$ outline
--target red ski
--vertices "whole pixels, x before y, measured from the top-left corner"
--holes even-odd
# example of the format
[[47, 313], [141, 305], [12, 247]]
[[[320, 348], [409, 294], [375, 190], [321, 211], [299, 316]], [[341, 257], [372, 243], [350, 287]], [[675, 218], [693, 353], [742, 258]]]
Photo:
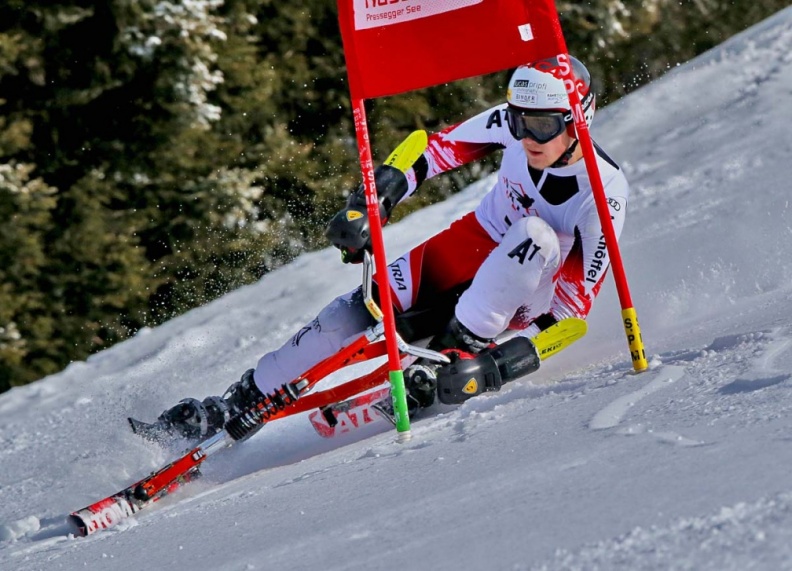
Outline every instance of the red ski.
[[193, 480], [200, 476], [198, 467], [208, 456], [200, 446], [181, 458], [149, 476], [114, 494], [69, 515], [69, 521], [73, 526], [75, 535], [86, 536], [100, 530], [112, 527], [179, 488], [185, 483]]
[[375, 404], [390, 397], [390, 387], [384, 388], [324, 407], [311, 413], [309, 419], [317, 433], [324, 438], [331, 438], [383, 420], [382, 414], [374, 408]]
[[[141, 511], [200, 475], [199, 467], [208, 457], [233, 445], [236, 441], [225, 429], [188, 451], [181, 457], [139, 481], [116, 493], [70, 514], [69, 519], [74, 528], [75, 535], [86, 536], [100, 530], [109, 528]], [[388, 364], [386, 363], [369, 373], [332, 388], [302, 396], [289, 405], [272, 412], [266, 422], [338, 403], [382, 384], [388, 380]], [[373, 343], [353, 354], [345, 350], [333, 357], [345, 365], [374, 356], [379, 356], [380, 343]], [[330, 359], [322, 362], [300, 377], [297, 381], [314, 380], [306, 386], [311, 387], [320, 379], [317, 372], [332, 371]]]

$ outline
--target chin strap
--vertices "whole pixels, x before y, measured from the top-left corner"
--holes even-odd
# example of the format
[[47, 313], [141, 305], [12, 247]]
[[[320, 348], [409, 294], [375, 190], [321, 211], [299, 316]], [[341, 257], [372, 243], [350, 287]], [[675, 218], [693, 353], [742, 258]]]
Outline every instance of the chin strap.
[[558, 168], [562, 167], [567, 166], [571, 158], [577, 147], [578, 141], [579, 140], [575, 139], [565, 152], [549, 167], [552, 168]]

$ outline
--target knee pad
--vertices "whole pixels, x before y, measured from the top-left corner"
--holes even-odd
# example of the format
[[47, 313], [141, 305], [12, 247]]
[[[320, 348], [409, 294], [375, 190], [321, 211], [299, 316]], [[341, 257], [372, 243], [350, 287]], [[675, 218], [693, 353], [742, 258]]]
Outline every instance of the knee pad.
[[493, 338], [503, 332], [519, 308], [529, 304], [540, 313], [547, 312], [554, 290], [552, 279], [560, 263], [560, 246], [558, 237], [553, 229], [544, 221], [537, 217], [526, 217], [515, 222], [505, 234], [502, 241], [492, 252], [480, 267], [470, 287], [463, 293], [455, 310], [456, 317], [471, 331], [482, 338]]
[[560, 246], [557, 234], [547, 222], [535, 216], [528, 216], [517, 221], [511, 226], [504, 236], [501, 244], [507, 251], [507, 257], [517, 260], [521, 265], [534, 260], [537, 256], [541, 256], [545, 266], [557, 267], [560, 259]]

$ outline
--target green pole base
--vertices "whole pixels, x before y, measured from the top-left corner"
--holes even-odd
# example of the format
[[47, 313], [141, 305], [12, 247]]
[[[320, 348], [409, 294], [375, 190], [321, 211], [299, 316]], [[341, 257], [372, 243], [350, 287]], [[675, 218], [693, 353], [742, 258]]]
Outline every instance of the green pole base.
[[399, 441], [405, 441], [411, 439], [410, 430], [410, 419], [409, 419], [403, 370], [389, 371], [389, 378], [391, 386], [391, 392], [397, 431], [399, 432]]

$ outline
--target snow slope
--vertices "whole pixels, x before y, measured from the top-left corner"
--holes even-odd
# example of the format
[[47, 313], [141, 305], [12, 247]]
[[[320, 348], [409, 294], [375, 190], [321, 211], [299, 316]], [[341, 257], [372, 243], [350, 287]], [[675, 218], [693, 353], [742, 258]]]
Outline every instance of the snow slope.
[[[792, 569], [792, 380], [792, 221], [789, 208], [792, 162], [792, 9], [787, 9], [599, 113], [594, 136], [623, 166], [634, 188], [621, 248], [653, 368], [640, 375], [632, 374], [612, 281], [607, 284], [590, 317], [590, 335], [532, 376], [413, 424], [413, 441], [399, 445], [388, 425], [378, 424], [369, 438], [328, 441], [316, 437], [304, 415], [271, 424], [253, 439], [207, 462], [204, 479], [117, 528], [79, 540], [68, 535], [63, 516], [123, 487], [175, 456], [135, 437], [126, 430], [125, 415], [151, 418], [182, 397], [217, 393], [309, 319], [331, 298], [358, 284], [360, 269], [342, 266], [333, 250], [309, 254], [251, 285], [28, 386], [0, 395], [0, 569], [225, 570], [276, 569], [591, 569]], [[473, 207], [491, 182], [482, 181], [449, 201], [428, 208], [385, 230], [389, 251], [396, 255]]]

